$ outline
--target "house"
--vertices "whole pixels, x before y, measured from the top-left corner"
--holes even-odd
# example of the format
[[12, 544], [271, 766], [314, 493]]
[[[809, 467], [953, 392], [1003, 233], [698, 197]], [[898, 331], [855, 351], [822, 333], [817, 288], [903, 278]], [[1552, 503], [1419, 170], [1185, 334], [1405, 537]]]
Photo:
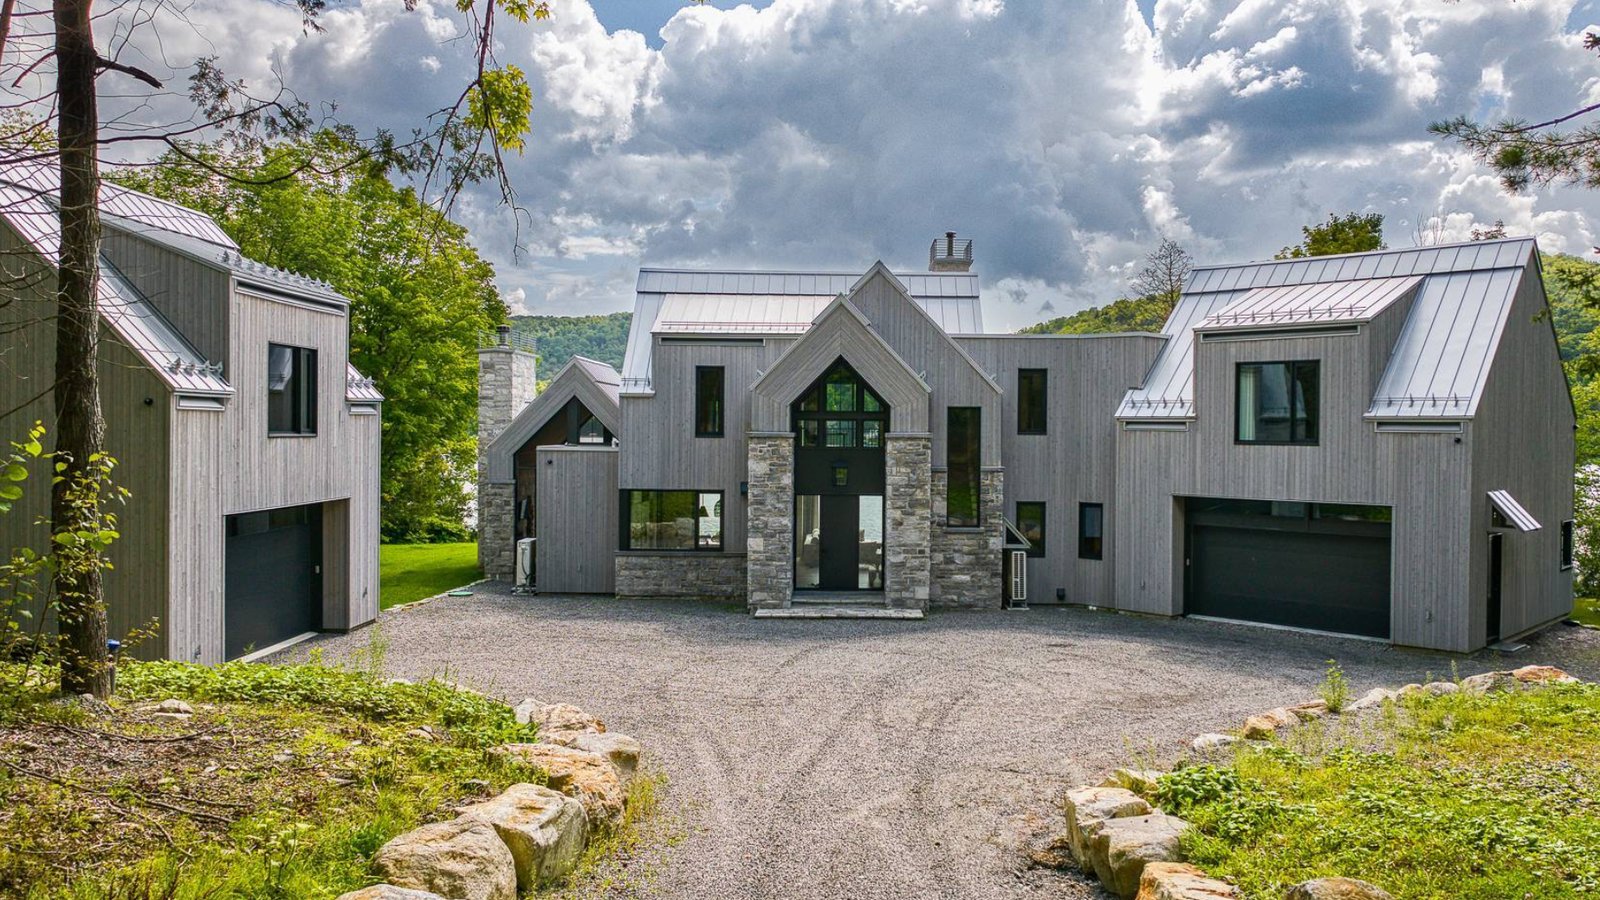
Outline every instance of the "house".
[[486, 442], [480, 516], [486, 574], [511, 579], [517, 539], [535, 538], [539, 590], [742, 601], [756, 616], [863, 615], [914, 617], [933, 607], [999, 607], [1025, 583], [1028, 604], [1065, 603], [1168, 616], [1196, 615], [1365, 636], [1411, 646], [1464, 651], [1533, 631], [1570, 613], [1573, 416], [1531, 239], [1196, 269], [1161, 334], [985, 335], [970, 242], [948, 234], [930, 247], [929, 271], [894, 273], [879, 262], [863, 273], [642, 269], [623, 372], [576, 360], [537, 401], [515, 392], [532, 353], [503, 343], [483, 352], [483, 401], [505, 425]]
[[[212, 663], [242, 657], [318, 631], [346, 630], [370, 622], [378, 612], [380, 394], [349, 363], [349, 302], [326, 284], [249, 260], [209, 216], [107, 183], [100, 192], [103, 235], [98, 301], [103, 320], [100, 368], [107, 451], [119, 460], [115, 481], [130, 492], [104, 583], [113, 638], [155, 624], [155, 637], [134, 648], [139, 655]], [[0, 167], [0, 285], [5, 378], [0, 380], [0, 402], [17, 437], [35, 420], [52, 423], [53, 310], [58, 226], [54, 174], [38, 167]], [[40, 543], [34, 520], [48, 512], [48, 494], [35, 482], [24, 503], [0, 519], [0, 541], [7, 547]]]

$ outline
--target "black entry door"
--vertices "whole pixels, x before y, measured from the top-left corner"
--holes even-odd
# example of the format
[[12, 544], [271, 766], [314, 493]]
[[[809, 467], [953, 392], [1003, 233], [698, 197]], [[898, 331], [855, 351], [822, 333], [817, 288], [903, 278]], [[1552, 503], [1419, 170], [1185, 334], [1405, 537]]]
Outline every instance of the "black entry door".
[[302, 506], [227, 517], [225, 552], [225, 653], [231, 659], [272, 645], [320, 627], [321, 506]]
[[1489, 579], [1486, 617], [1487, 643], [1493, 644], [1500, 640], [1503, 574], [1504, 535], [1500, 533], [1491, 533], [1489, 537], [1490, 542], [1489, 565]]
[[859, 543], [859, 498], [855, 496], [825, 495], [821, 497], [821, 540], [819, 588], [825, 590], [853, 590], [858, 589]]

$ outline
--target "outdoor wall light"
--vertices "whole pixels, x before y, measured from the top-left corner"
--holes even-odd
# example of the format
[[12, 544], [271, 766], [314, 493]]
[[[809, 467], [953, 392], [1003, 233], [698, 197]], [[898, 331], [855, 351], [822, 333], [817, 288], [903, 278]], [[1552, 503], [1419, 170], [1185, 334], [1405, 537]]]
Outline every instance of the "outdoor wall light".
[[740, 481], [739, 490], [741, 496], [748, 496], [748, 481]]
[[1058, 587], [1055, 592], [1055, 595], [1058, 603], [1064, 603], [1066, 599], [1066, 592], [1064, 588]]

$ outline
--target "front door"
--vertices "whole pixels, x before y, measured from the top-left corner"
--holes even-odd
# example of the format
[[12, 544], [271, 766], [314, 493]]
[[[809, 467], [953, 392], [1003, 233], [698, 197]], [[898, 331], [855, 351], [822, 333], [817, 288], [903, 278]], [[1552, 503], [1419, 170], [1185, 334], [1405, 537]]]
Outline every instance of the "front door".
[[823, 590], [859, 590], [859, 556], [858, 497], [843, 495], [823, 495], [821, 499], [820, 576], [819, 588]]

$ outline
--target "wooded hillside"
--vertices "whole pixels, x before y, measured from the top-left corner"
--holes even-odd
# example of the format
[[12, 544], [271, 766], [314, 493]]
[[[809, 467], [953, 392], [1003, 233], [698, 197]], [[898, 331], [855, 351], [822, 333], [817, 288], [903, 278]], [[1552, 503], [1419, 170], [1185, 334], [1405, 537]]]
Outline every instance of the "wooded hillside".
[[550, 379], [574, 354], [605, 362], [621, 370], [631, 318], [631, 312], [620, 312], [607, 315], [589, 316], [511, 316], [515, 330], [538, 341], [539, 371], [540, 379]]

